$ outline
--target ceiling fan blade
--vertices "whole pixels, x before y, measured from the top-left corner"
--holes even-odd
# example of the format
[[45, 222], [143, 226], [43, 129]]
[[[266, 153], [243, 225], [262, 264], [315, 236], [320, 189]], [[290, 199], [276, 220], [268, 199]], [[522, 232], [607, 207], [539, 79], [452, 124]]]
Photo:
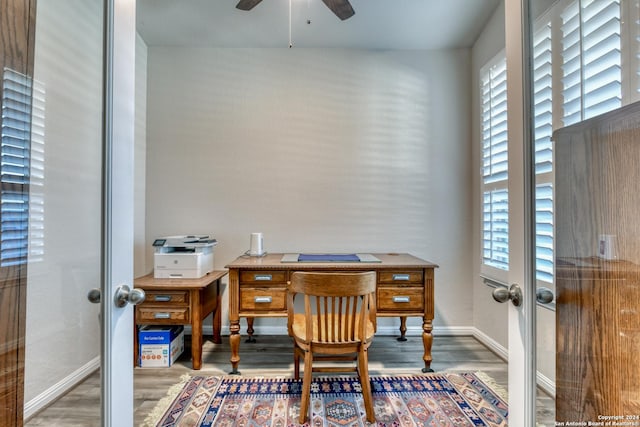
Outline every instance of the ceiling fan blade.
[[263, 0], [240, 0], [236, 6], [236, 8], [242, 10], [246, 11], [250, 10], [260, 3]]
[[333, 13], [342, 20], [346, 20], [355, 14], [355, 12], [348, 0], [322, 0]]

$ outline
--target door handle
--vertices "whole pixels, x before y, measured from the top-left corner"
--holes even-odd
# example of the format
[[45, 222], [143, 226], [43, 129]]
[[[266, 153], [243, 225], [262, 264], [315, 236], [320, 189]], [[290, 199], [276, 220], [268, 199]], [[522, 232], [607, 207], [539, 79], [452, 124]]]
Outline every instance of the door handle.
[[552, 290], [548, 288], [544, 287], [537, 288], [536, 295], [537, 302], [541, 303], [542, 304], [547, 304], [551, 303], [554, 299], [554, 294]]
[[101, 299], [101, 293], [100, 289], [94, 288], [88, 292], [88, 293], [87, 297], [90, 302], [96, 304], [100, 303]]
[[146, 297], [144, 290], [137, 288], [130, 289], [128, 285], [120, 285], [116, 290], [114, 297], [114, 302], [116, 306], [121, 308], [127, 305], [127, 303], [134, 305], [138, 305], [144, 301]]
[[[135, 305], [142, 303], [146, 297], [144, 290], [137, 288], [131, 289], [126, 285], [121, 285], [116, 290], [114, 297], [114, 302], [116, 306], [122, 308], [128, 303]], [[100, 289], [94, 288], [89, 291], [87, 297], [90, 302], [96, 304], [100, 303], [101, 299], [101, 293]]]
[[520, 287], [516, 284], [512, 284], [509, 289], [502, 287], [495, 288], [492, 293], [494, 300], [498, 302], [503, 303], [510, 300], [514, 306], [519, 307], [522, 303], [522, 292]]

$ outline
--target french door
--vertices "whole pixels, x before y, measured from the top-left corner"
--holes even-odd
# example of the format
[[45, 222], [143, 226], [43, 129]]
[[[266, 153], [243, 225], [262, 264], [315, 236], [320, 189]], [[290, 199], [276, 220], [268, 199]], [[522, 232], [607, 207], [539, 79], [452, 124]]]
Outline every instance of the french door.
[[[1, 291], [0, 359], [2, 363], [0, 426], [20, 426], [29, 417], [85, 377], [100, 371], [101, 406], [86, 414], [85, 425], [133, 426], [132, 306], [127, 303], [127, 288], [133, 281], [133, 185], [135, 1], [131, 0], [60, 0], [52, 1], [4, 0], [0, 2], [4, 40], [20, 40], [12, 45], [2, 44], [2, 171], [0, 270], [7, 272]], [[24, 58], [23, 67], [14, 65]], [[98, 304], [89, 303], [88, 294]]]

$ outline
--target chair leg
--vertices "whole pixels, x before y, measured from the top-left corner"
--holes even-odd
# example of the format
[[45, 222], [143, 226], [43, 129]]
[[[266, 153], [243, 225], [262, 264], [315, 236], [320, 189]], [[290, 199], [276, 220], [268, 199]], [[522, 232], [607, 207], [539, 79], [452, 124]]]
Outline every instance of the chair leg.
[[304, 424], [305, 419], [309, 412], [310, 392], [311, 385], [312, 379], [312, 363], [313, 355], [311, 351], [306, 351], [304, 359], [304, 372], [303, 385], [301, 399], [299, 419], [300, 424]]
[[358, 371], [359, 379], [361, 384], [366, 414], [366, 418], [368, 422], [373, 423], [376, 421], [374, 412], [371, 385], [368, 370], [368, 354], [367, 349], [360, 349], [358, 356]]

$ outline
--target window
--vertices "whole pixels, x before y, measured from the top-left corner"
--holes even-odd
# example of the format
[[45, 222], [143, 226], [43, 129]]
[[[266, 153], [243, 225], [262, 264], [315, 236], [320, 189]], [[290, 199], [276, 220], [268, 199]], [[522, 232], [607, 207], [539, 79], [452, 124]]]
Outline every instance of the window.
[[532, 43], [533, 117], [535, 157], [535, 188], [536, 273], [537, 281], [553, 284], [553, 233], [553, 146], [551, 138], [553, 130], [605, 113], [621, 106], [623, 102], [622, 42], [621, 7], [619, 0], [567, 0], [556, 3], [547, 14], [536, 19]]
[[[618, 0], [560, 0], [535, 21], [532, 44], [532, 72], [533, 88], [532, 101], [535, 172], [535, 235], [536, 276], [538, 281], [552, 284], [554, 271], [553, 212], [554, 205], [553, 130], [605, 113], [640, 98], [640, 61], [636, 53], [640, 51], [640, 6]], [[486, 267], [508, 271], [508, 232], [506, 66], [503, 53], [482, 68], [480, 78], [482, 110], [482, 121], [483, 273], [487, 273]], [[625, 25], [621, 22], [635, 23]]]
[[508, 190], [507, 119], [506, 56], [503, 52], [481, 70], [480, 82], [482, 109], [482, 186], [483, 220], [482, 225], [483, 265], [501, 270], [508, 270], [509, 261], [508, 240]]
[[552, 96], [552, 39], [551, 24], [547, 22], [533, 36], [533, 68], [532, 72], [533, 88], [533, 121], [534, 133], [533, 140], [535, 152], [534, 158], [535, 164], [535, 235], [536, 279], [546, 282], [552, 282], [553, 274], [553, 174], [552, 164], [553, 158], [551, 135], [552, 136], [553, 109]]
[[[31, 252], [36, 260], [42, 258], [43, 224], [43, 202], [42, 191], [32, 191], [43, 185], [44, 175], [43, 139], [44, 91], [39, 85], [34, 89], [30, 78], [10, 69], [4, 69], [3, 74], [2, 125], [2, 137], [0, 145], [0, 181], [1, 189], [0, 212], [0, 267], [4, 267], [25, 264], [29, 253], [29, 220], [31, 216], [32, 247]], [[32, 128], [32, 111], [35, 120]]]
[[621, 59], [621, 10], [619, 0], [582, 0], [572, 2], [561, 12], [562, 50], [562, 73], [563, 125], [569, 125], [599, 115], [622, 106]]
[[2, 138], [0, 150], [1, 199], [0, 210], [0, 267], [4, 267], [26, 263], [28, 244], [28, 214], [29, 190], [28, 186], [31, 101], [31, 81], [28, 77], [9, 69], [5, 69], [3, 75], [2, 126]]

